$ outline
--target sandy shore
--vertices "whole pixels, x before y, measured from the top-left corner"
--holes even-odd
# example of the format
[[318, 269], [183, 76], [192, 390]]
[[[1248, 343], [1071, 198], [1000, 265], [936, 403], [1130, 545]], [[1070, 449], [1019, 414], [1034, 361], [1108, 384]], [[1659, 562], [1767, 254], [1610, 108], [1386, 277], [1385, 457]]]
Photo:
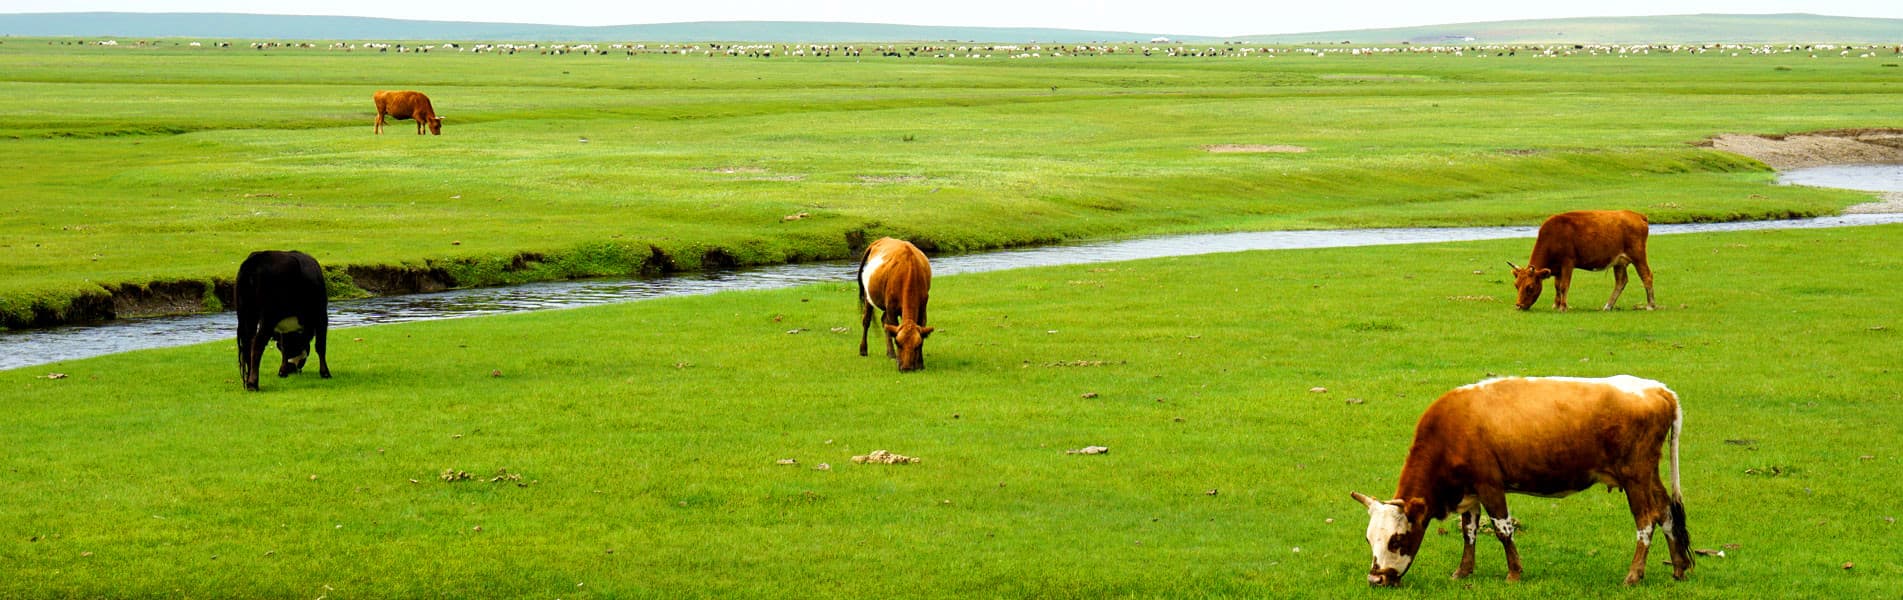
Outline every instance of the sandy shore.
[[[1709, 147], [1750, 157], [1778, 170], [1847, 164], [1903, 163], [1903, 129], [1850, 129], [1770, 136], [1742, 134], [1724, 134], [1709, 139]], [[1903, 192], [1887, 192], [1878, 194], [1879, 201], [1846, 207], [1845, 213], [1903, 213]]]

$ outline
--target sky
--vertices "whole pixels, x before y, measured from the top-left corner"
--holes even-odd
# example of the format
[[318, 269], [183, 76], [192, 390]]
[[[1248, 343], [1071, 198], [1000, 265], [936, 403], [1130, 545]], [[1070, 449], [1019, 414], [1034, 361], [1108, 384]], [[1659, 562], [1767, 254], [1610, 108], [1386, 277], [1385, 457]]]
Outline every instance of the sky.
[[1292, 33], [1545, 18], [1697, 14], [1701, 13], [1756, 14], [1799, 12], [1837, 16], [1903, 18], [1903, 0], [1604, 0], [1584, 1], [1492, 0], [980, 0], [545, 0], [497, 2], [470, 0], [7, 0], [0, 2], [0, 13], [69, 12], [226, 12], [264, 14], [367, 16], [406, 19], [598, 26], [703, 21], [831, 21], [917, 25], [1051, 28], [1209, 36]]

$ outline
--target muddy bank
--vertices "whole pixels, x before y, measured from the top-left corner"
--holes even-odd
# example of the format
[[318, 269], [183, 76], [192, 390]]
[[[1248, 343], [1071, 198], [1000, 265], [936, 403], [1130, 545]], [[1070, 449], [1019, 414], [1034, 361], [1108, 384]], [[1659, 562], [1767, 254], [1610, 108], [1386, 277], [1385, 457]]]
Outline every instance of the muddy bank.
[[[328, 264], [324, 269], [331, 300], [430, 293], [456, 289], [610, 277], [653, 278], [687, 273], [849, 258], [880, 234], [855, 229], [845, 232], [838, 242], [821, 248], [731, 248], [690, 244], [671, 249], [645, 243], [587, 244], [559, 252], [522, 252], [500, 256], [439, 259], [392, 265]], [[41, 328], [133, 318], [222, 312], [232, 305], [236, 282], [224, 276], [199, 280], [172, 280], [102, 285], [64, 295], [51, 294], [9, 303], [0, 298], [0, 330]], [[940, 246], [927, 236], [914, 236], [915, 243], [928, 251], [938, 251]], [[1034, 240], [1026, 245], [1047, 244], [1052, 240]]]
[[1872, 128], [1834, 130], [1778, 135], [1723, 134], [1709, 139], [1702, 146], [1751, 157], [1779, 170], [1846, 164], [1903, 163], [1903, 129]]

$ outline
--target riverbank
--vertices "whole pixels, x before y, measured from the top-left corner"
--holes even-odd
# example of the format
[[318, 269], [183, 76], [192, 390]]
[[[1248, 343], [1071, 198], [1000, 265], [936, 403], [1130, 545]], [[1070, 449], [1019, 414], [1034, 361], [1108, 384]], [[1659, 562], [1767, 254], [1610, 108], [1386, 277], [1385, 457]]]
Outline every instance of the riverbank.
[[[852, 281], [857, 265], [849, 261], [829, 261], [721, 271], [717, 274], [681, 274], [669, 277], [604, 279], [537, 283], [357, 299], [331, 303], [329, 313], [332, 328], [494, 315], [620, 303], [728, 291], [775, 289], [807, 284]], [[1440, 243], [1493, 239], [1534, 237], [1538, 229], [1530, 225], [1513, 227], [1322, 230], [1181, 235], [934, 256], [933, 273], [942, 276], [1057, 265], [1075, 265], [1228, 252]], [[0, 370], [135, 350], [177, 346], [230, 338], [231, 321], [220, 314], [145, 318], [95, 325], [0, 331]], [[1789, 220], [1653, 225], [1650, 233], [1655, 237], [1700, 233], [1872, 226], [1903, 223], [1903, 212]]]

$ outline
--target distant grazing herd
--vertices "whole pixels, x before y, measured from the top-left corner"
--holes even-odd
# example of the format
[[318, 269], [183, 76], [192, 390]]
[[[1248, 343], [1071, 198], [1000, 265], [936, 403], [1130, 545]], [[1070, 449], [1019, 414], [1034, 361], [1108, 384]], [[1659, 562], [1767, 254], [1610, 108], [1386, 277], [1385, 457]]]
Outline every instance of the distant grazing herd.
[[[1371, 585], [1394, 586], [1406, 575], [1432, 521], [1458, 514], [1465, 546], [1455, 578], [1471, 575], [1483, 508], [1507, 557], [1508, 580], [1519, 581], [1522, 569], [1505, 497], [1509, 492], [1556, 498], [1600, 484], [1625, 490], [1636, 528], [1637, 546], [1624, 583], [1641, 581], [1655, 529], [1666, 536], [1674, 577], [1682, 580], [1694, 565], [1679, 481], [1678, 443], [1683, 416], [1677, 395], [1658, 381], [1622, 375], [1607, 378], [1517, 377], [1491, 379], [1451, 390], [1432, 403], [1420, 418], [1392, 500], [1383, 501], [1357, 492], [1350, 495], [1368, 509], [1367, 537], [1374, 558], [1367, 578]], [[322, 378], [331, 377], [326, 359], [327, 297], [323, 272], [315, 258], [300, 252], [260, 251], [247, 256], [237, 275], [238, 353], [243, 386], [248, 390], [259, 390], [259, 367], [266, 344], [276, 341], [281, 357], [280, 378], [301, 371], [314, 343]], [[1565, 312], [1573, 271], [1613, 268], [1616, 285], [1603, 310], [1612, 310], [1627, 281], [1626, 265], [1635, 267], [1646, 289], [1645, 310], [1654, 309], [1653, 276], [1646, 257], [1648, 223], [1643, 215], [1629, 211], [1575, 211], [1552, 216], [1542, 224], [1526, 267], [1511, 264], [1519, 310], [1529, 310], [1542, 292], [1544, 279], [1555, 278], [1555, 310]], [[925, 254], [908, 241], [882, 237], [866, 247], [857, 276], [862, 335], [859, 355], [868, 355], [868, 334], [877, 311], [888, 355], [902, 372], [924, 369], [923, 343], [935, 330], [926, 323], [932, 269]], [[441, 120], [424, 94], [412, 91], [375, 92], [377, 134], [388, 118], [411, 120], [440, 136]], [[1660, 478], [1661, 447], [1670, 440], [1671, 477], [1669, 493]]]

